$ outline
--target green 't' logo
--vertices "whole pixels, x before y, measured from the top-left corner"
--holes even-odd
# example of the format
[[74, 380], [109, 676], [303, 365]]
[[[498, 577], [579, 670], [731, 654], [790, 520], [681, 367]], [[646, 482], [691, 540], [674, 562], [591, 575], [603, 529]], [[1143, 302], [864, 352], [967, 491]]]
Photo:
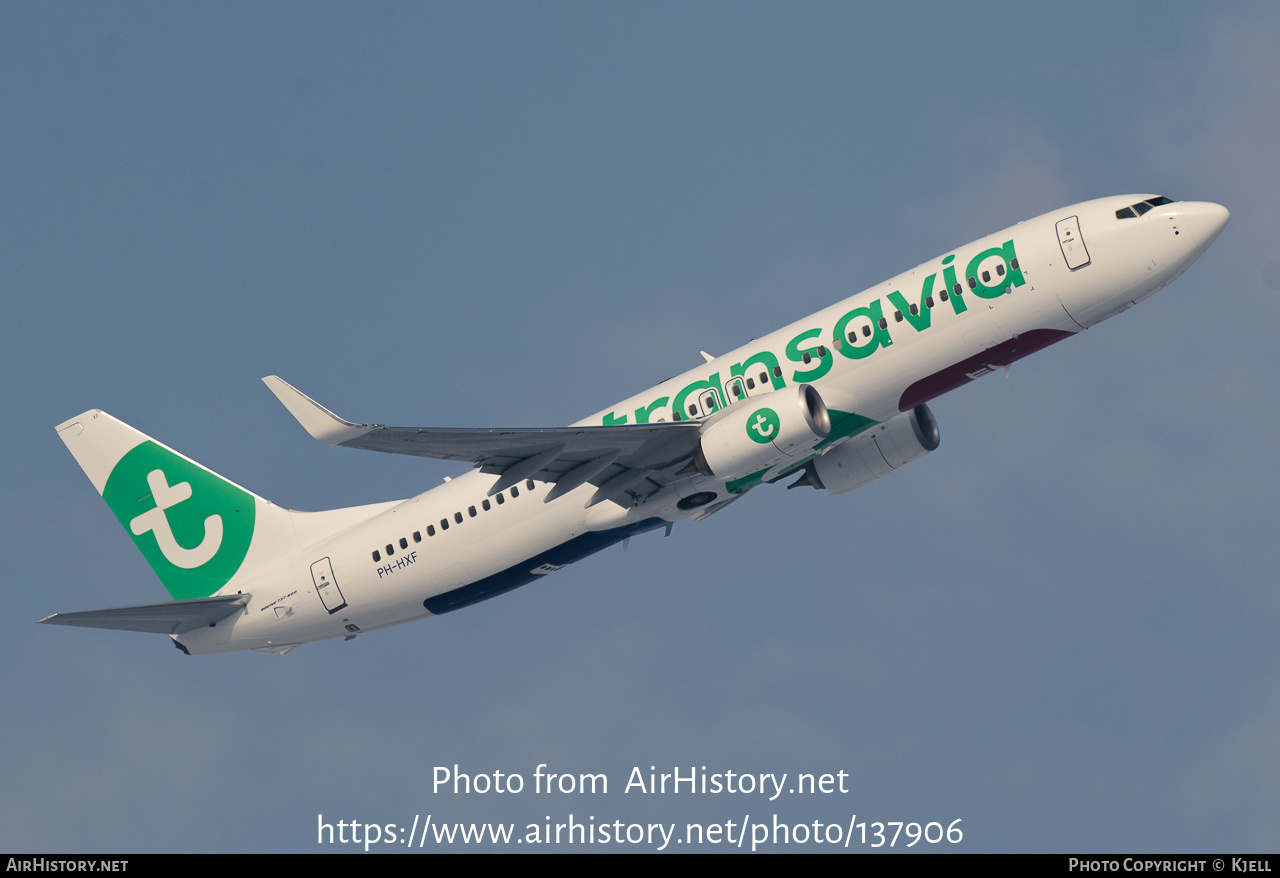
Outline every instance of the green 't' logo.
[[173, 597], [178, 600], [210, 596], [229, 581], [245, 558], [254, 532], [255, 508], [252, 495], [207, 470], [148, 440], [127, 453], [112, 470], [103, 491], [104, 499]]
[[757, 411], [747, 425], [747, 433], [752, 440], [761, 444], [768, 443], [777, 438], [780, 428], [780, 418], [771, 408], [765, 407]]

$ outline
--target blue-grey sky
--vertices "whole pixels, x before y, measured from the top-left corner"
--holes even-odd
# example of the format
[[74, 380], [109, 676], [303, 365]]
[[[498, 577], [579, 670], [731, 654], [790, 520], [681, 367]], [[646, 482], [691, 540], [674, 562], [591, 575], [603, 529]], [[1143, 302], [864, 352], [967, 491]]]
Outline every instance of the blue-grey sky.
[[[1274, 851], [1280, 838], [1280, 621], [1275, 326], [1280, 325], [1276, 153], [1280, 138], [1280, 15], [1272, 4], [1078, 3], [1067, 9], [1011, 4], [672, 3], [54, 4], [0, 4], [0, 282], [8, 312], [0, 331], [5, 430], [0, 538], [7, 560], [0, 849], [42, 851], [316, 851], [317, 818], [387, 824], [431, 813], [437, 821], [724, 821], [729, 819], [963, 821], [965, 851]], [[165, 593], [52, 430], [61, 420], [98, 406], [279, 504], [310, 510], [409, 496], [460, 472], [457, 466], [325, 447], [306, 435], [257, 379], [277, 372], [345, 416], [382, 422], [450, 426], [556, 425], [573, 421], [728, 349], [978, 236], [1074, 201], [1132, 191], [1224, 203], [1233, 221], [1215, 246], [1173, 287], [1116, 319], [933, 403], [943, 447], [905, 470], [849, 496], [765, 487], [715, 517], [643, 537], [466, 612], [287, 654], [183, 657], [164, 637], [33, 625], [49, 613], [162, 600]], [[850, 793], [808, 798], [623, 794], [631, 766], [746, 772], [848, 772]], [[606, 772], [608, 796], [433, 795], [434, 765], [475, 772]]]

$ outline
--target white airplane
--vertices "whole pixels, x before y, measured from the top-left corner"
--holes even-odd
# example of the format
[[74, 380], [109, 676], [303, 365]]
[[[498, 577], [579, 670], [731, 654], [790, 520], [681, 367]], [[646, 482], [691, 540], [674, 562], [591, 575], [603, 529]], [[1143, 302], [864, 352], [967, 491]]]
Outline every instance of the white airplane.
[[187, 655], [253, 649], [283, 655], [301, 643], [362, 633], [463, 608], [525, 584], [635, 535], [715, 513], [757, 485], [785, 479], [838, 494], [860, 487], [938, 448], [940, 433], [925, 402], [1105, 320], [1158, 291], [1182, 274], [1222, 232], [1230, 213], [1219, 204], [1133, 194], [1093, 200], [1036, 217], [954, 250], [717, 358], [703, 353], [706, 363], [571, 426], [545, 429], [398, 428], [343, 420], [276, 376], [263, 380], [308, 432], [331, 445], [470, 462], [474, 470], [411, 499], [311, 513], [286, 510], [240, 487], [98, 409], [59, 424], [57, 432], [173, 597], [171, 602], [48, 616], [44, 623], [165, 633]]

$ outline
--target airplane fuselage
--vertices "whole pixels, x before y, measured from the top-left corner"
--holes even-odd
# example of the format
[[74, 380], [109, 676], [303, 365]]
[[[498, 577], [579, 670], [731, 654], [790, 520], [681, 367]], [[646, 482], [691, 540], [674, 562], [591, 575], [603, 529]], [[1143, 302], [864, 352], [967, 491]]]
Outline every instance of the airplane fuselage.
[[[1137, 303], [1177, 278], [1220, 233], [1228, 214], [1219, 205], [1193, 202], [1156, 203], [1138, 214], [1119, 216], [1126, 208], [1160, 198], [1138, 195], [1093, 200], [1036, 217], [953, 250], [585, 418], [579, 427], [692, 421], [713, 423], [769, 394], [806, 384], [816, 391], [829, 414], [829, 434], [790, 456], [771, 453], [760, 468], [724, 475], [711, 451], [666, 484], [598, 502], [596, 483], [584, 483], [545, 503], [556, 483], [527, 478], [494, 493], [499, 474], [476, 469], [408, 500], [369, 507], [348, 527], [335, 518], [315, 519], [317, 539], [308, 542], [308, 516], [336, 516], [332, 513], [294, 513], [297, 550], [237, 576], [219, 593], [252, 593], [243, 611], [213, 625], [174, 636], [192, 654], [248, 649], [283, 651], [306, 641], [349, 636], [457, 609], [530, 582], [627, 537], [706, 514], [760, 484], [808, 471], [807, 483], [839, 493], [895, 467], [886, 445], [873, 447], [887, 462], [880, 471], [843, 477], [832, 465], [844, 443], [874, 443], [877, 430], [897, 430], [910, 441], [909, 420], [922, 444], [915, 456], [933, 449], [919, 433], [927, 401], [1081, 331]], [[774, 426], [763, 414], [746, 426], [767, 435]]]

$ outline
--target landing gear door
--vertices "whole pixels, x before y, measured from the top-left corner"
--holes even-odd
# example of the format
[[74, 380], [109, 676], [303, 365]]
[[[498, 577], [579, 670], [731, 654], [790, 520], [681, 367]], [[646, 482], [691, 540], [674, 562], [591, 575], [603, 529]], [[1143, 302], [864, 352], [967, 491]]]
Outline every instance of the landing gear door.
[[311, 564], [311, 572], [316, 590], [325, 608], [331, 615], [346, 607], [347, 604], [336, 582], [329, 557], [325, 557]]
[[1081, 235], [1077, 216], [1072, 216], [1057, 222], [1056, 227], [1060, 246], [1068, 267], [1072, 271], [1090, 264], [1091, 259]]

